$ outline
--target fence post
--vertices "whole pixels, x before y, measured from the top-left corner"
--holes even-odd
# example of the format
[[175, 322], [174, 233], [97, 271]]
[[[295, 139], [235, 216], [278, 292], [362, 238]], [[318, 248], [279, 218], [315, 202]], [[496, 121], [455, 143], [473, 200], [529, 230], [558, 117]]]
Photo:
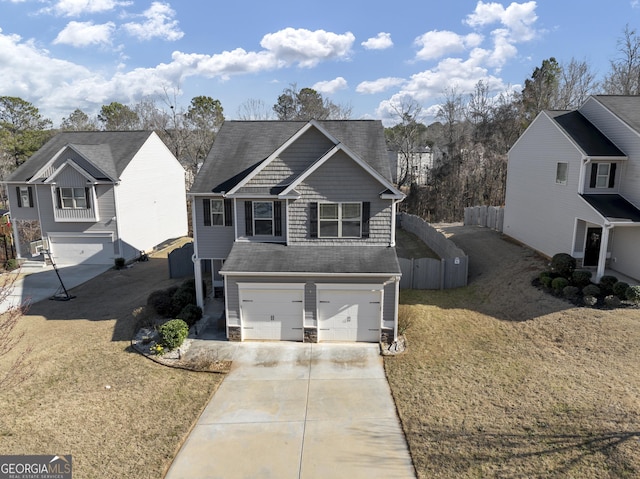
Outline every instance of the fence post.
[[414, 280], [414, 265], [415, 259], [413, 258], [411, 258], [410, 275], [410, 281], [411, 289], [415, 289]]
[[440, 290], [443, 290], [445, 285], [446, 264], [446, 260], [443, 258], [441, 258], [440, 271]]

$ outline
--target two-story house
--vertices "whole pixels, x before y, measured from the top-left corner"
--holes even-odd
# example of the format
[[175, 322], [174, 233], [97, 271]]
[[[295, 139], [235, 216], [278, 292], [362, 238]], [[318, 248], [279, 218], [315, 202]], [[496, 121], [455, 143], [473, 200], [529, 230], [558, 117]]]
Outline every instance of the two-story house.
[[635, 279], [640, 279], [640, 208], [640, 96], [592, 96], [576, 111], [544, 111], [540, 113], [511, 149], [509, 153], [504, 224], [504, 233], [549, 256], [559, 253], [568, 253], [577, 259], [580, 266], [595, 269], [598, 281], [607, 268]]
[[[49, 250], [56, 264], [114, 264], [115, 258], [133, 259], [168, 239], [183, 236], [187, 233], [187, 213], [184, 169], [157, 135], [148, 131], [93, 131], [58, 133], [5, 180], [19, 258], [44, 260], [41, 250]], [[23, 229], [34, 227], [40, 234], [33, 243], [26, 240]]]
[[194, 236], [194, 257], [198, 304], [204, 306], [201, 278], [209, 270], [214, 284], [224, 284], [227, 337], [232, 340], [361, 341], [395, 340], [396, 336], [400, 270], [395, 250], [395, 228], [396, 206], [405, 196], [393, 186], [382, 124], [378, 121], [290, 121], [230, 121], [224, 123], [208, 156], [191, 189]]

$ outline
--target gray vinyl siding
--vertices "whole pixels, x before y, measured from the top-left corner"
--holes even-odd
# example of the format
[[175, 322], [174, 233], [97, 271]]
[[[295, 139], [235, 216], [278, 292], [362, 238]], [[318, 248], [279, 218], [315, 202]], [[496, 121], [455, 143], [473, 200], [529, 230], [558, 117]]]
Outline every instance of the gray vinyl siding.
[[[16, 221], [19, 220], [38, 220], [38, 199], [36, 193], [36, 185], [20, 185], [10, 184], [6, 186], [8, 195], [12, 220]], [[16, 187], [20, 186], [27, 186], [32, 189], [33, 207], [21, 206], [23, 207], [18, 207], [18, 201]]]
[[[316, 284], [329, 284], [333, 283], [348, 284], [381, 284], [392, 278], [348, 277], [297, 277], [275, 276], [271, 277], [257, 276], [242, 276], [242, 277], [227, 275], [226, 280], [226, 289], [225, 293], [227, 312], [227, 324], [231, 326], [240, 326], [240, 311], [238, 283], [272, 283], [276, 284], [287, 283], [296, 283], [305, 284], [304, 292], [305, 326], [316, 326], [317, 296]], [[395, 285], [392, 283], [384, 287], [383, 300], [383, 320], [386, 327], [393, 327], [395, 311]]]
[[634, 227], [618, 227], [614, 229], [614, 236], [610, 242], [612, 246], [611, 254], [610, 267], [623, 274], [635, 279], [640, 280], [640, 255], [638, 255], [638, 245], [640, 245], [640, 228]]
[[628, 160], [619, 165], [617, 174], [619, 182], [618, 192], [636, 206], [640, 207], [640, 134], [633, 130], [625, 123], [616, 117], [594, 98], [589, 98], [579, 111], [590, 121], [620, 149], [627, 155]]
[[268, 192], [272, 187], [285, 185], [289, 183], [334, 146], [332, 142], [315, 128], [311, 128], [270, 163], [251, 180], [244, 188], [240, 189], [238, 193], [247, 193]]
[[[387, 245], [391, 243], [392, 204], [391, 200], [380, 200], [380, 194], [384, 187], [367, 172], [344, 153], [340, 152], [330, 159], [299, 185], [296, 189], [301, 194], [301, 198], [290, 202], [289, 207], [289, 244], [296, 244], [312, 242], [322, 244]], [[327, 238], [311, 238], [309, 232], [309, 203], [314, 202], [361, 202], [369, 201], [371, 206], [370, 215], [370, 238], [353, 239]]]
[[[197, 235], [197, 251], [195, 251], [196, 257], [200, 258], [217, 259], [226, 259], [233, 245], [235, 238], [235, 221], [233, 226], [204, 226], [203, 197], [194, 197], [192, 200], [192, 207], [195, 213], [194, 236]], [[211, 199], [221, 199], [217, 198], [211, 197]]]
[[[516, 143], [509, 153], [505, 206], [504, 233], [549, 256], [562, 252], [571, 254], [574, 230], [577, 218], [596, 223], [602, 220], [578, 194], [580, 170], [582, 155], [575, 145], [566, 137], [546, 114], [541, 113]], [[567, 184], [556, 184], [556, 168], [558, 162], [568, 162]]]
[[113, 232], [116, 240], [117, 231], [116, 222], [112, 220], [116, 215], [114, 196], [114, 190], [112, 185], [97, 185], [95, 186], [99, 215], [99, 221], [95, 222], [56, 222], [53, 215], [54, 203], [54, 193], [51, 185], [38, 185], [37, 189], [37, 193], [41, 214], [41, 228], [44, 236], [50, 232], [71, 232], [75, 233], [86, 232]]
[[[585, 165], [585, 175], [583, 189], [585, 194], [620, 194], [620, 183], [623, 176], [622, 170], [624, 169], [626, 162], [606, 161], [600, 161], [594, 158], [590, 164]], [[609, 163], [609, 164], [616, 163], [616, 168], [614, 182], [614, 186], [611, 188], [607, 187], [603, 188], [590, 187], [592, 163]]]

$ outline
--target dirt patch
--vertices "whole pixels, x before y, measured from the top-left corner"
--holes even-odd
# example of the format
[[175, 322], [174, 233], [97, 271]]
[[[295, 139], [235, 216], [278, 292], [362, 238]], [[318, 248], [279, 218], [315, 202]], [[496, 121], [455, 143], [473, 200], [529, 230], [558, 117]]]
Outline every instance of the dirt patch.
[[[151, 291], [168, 287], [177, 281], [169, 279], [165, 251], [152, 256], [149, 261], [121, 270], [111, 270], [71, 291], [77, 298], [66, 302], [45, 300], [35, 304], [19, 323], [16, 333], [25, 332], [23, 341], [12, 355], [29, 345], [34, 347], [29, 359], [38, 367], [28, 379], [12, 389], [0, 391], [0, 409], [5, 412], [0, 419], [0, 450], [5, 454], [73, 454], [74, 477], [149, 478], [161, 477], [197, 418], [222, 379], [222, 375], [190, 372], [166, 367], [150, 361], [132, 350], [130, 342], [146, 299]], [[8, 356], [5, 364], [13, 363]]]
[[405, 333], [410, 346], [404, 354], [385, 358], [386, 371], [419, 477], [424, 478], [472, 478], [483, 477], [574, 478], [637, 477], [640, 473], [640, 377], [637, 373], [640, 367], [640, 310], [632, 309], [610, 311], [579, 308], [531, 287], [531, 280], [548, 262], [529, 250], [504, 240], [499, 233], [484, 228], [447, 225], [439, 228], [470, 256], [470, 286], [450, 291], [402, 291], [400, 315], [412, 325]]

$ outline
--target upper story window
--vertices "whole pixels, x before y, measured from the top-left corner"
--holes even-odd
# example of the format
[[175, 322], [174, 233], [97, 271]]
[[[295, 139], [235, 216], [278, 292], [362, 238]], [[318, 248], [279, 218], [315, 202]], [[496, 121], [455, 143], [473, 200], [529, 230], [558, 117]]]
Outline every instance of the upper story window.
[[210, 205], [211, 213], [211, 225], [216, 226], [222, 226], [225, 224], [224, 217], [224, 201], [221, 199], [215, 199], [211, 201]]
[[204, 226], [233, 226], [233, 203], [231, 199], [213, 199], [205, 198], [202, 200], [203, 214], [203, 220]]
[[615, 181], [616, 163], [592, 163], [590, 179], [590, 188], [613, 188], [615, 185]]
[[253, 214], [254, 226], [253, 230], [255, 235], [274, 235], [274, 225], [273, 202], [253, 202]]
[[556, 175], [556, 184], [560, 184], [565, 185], [567, 184], [568, 174], [568, 163], [564, 162], [558, 162], [557, 164]]
[[362, 212], [362, 207], [361, 203], [319, 203], [319, 238], [361, 238]]
[[18, 207], [33, 207], [34, 205], [33, 198], [32, 187], [26, 186], [17, 186], [16, 189]]
[[61, 208], [66, 209], [84, 209], [88, 208], [87, 194], [87, 190], [84, 188], [73, 188], [61, 187], [59, 190], [60, 202]]

